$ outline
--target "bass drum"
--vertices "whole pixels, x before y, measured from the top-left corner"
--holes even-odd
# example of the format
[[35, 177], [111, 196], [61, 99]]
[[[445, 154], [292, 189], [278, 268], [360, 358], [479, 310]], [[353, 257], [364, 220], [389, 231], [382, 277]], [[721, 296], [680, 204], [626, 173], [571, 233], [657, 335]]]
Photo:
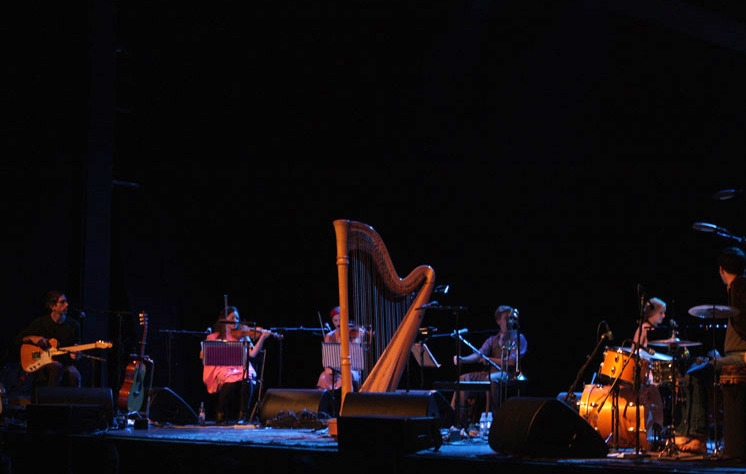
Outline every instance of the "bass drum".
[[[655, 440], [656, 430], [663, 424], [663, 414], [662, 405], [656, 405], [656, 398], [654, 393], [648, 393], [652, 390], [658, 391], [656, 387], [644, 387], [641, 393], [639, 410], [640, 418], [640, 425], [637, 438], [635, 434], [637, 411], [635, 404], [637, 398], [636, 393], [631, 387], [622, 386], [618, 389], [618, 393], [610, 393], [611, 386], [590, 384], [585, 386], [579, 405], [579, 413], [606, 441], [611, 447], [626, 448], [635, 448], [639, 437], [640, 449], [649, 450], [649, 440]], [[613, 426], [614, 420], [618, 420], [618, 427]]]

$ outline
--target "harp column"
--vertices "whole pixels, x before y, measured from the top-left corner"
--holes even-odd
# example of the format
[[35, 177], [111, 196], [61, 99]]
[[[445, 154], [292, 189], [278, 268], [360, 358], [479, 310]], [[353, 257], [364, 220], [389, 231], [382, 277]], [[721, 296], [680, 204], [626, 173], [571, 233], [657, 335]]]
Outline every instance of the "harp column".
[[349, 277], [349, 259], [347, 251], [348, 245], [348, 221], [342, 220], [336, 220], [334, 224], [337, 246], [337, 258], [336, 262], [338, 271], [339, 287], [340, 323], [340, 358], [341, 384], [341, 404], [343, 405], [346, 394], [352, 391], [352, 382], [351, 365], [349, 340], [349, 291], [348, 287]]

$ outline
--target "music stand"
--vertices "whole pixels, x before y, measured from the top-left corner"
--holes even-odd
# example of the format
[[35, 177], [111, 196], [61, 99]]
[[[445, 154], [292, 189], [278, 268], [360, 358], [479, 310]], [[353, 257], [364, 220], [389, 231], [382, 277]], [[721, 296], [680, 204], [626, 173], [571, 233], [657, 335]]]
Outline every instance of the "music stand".
[[435, 368], [440, 368], [441, 364], [437, 362], [434, 356], [424, 342], [415, 342], [410, 350], [412, 354], [417, 361], [420, 367], [421, 383], [421, 388], [424, 388], [424, 367]]
[[437, 362], [434, 356], [429, 349], [426, 343], [415, 342], [411, 349], [412, 353], [415, 357], [421, 367], [440, 368], [441, 364]]
[[[341, 360], [340, 343], [330, 342], [322, 342], [322, 367], [332, 369], [332, 390], [330, 390], [332, 397], [332, 405], [336, 408], [335, 391], [337, 373], [341, 375]], [[355, 343], [349, 342], [351, 370], [362, 371], [364, 367], [364, 352], [361, 343]]]

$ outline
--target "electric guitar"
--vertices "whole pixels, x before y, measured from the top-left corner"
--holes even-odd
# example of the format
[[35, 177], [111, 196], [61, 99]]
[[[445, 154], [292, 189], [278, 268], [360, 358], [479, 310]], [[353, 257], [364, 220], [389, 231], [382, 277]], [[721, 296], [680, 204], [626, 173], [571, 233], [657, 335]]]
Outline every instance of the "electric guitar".
[[142, 311], [139, 315], [139, 320], [140, 324], [143, 328], [139, 357], [135, 359], [127, 366], [125, 374], [125, 379], [118, 395], [118, 407], [130, 413], [137, 412], [141, 409], [145, 393], [144, 386], [144, 381], [146, 373], [146, 367], [144, 361], [144, 357], [147, 334], [147, 314]]
[[36, 371], [45, 365], [52, 362], [54, 356], [92, 349], [107, 349], [113, 347], [111, 342], [98, 341], [93, 343], [57, 348], [58, 341], [55, 339], [48, 340], [52, 346], [50, 349], [45, 350], [33, 344], [25, 343], [21, 345], [20, 354], [20, 358], [21, 366], [25, 372], [31, 373]]

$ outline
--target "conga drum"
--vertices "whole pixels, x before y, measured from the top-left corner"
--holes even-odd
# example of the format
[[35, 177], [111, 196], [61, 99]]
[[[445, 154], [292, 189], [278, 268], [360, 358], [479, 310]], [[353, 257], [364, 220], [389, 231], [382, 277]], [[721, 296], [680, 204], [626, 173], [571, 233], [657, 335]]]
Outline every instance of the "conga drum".
[[746, 367], [734, 366], [723, 366], [721, 371], [720, 380], [723, 402], [723, 457], [729, 459], [746, 459]]

